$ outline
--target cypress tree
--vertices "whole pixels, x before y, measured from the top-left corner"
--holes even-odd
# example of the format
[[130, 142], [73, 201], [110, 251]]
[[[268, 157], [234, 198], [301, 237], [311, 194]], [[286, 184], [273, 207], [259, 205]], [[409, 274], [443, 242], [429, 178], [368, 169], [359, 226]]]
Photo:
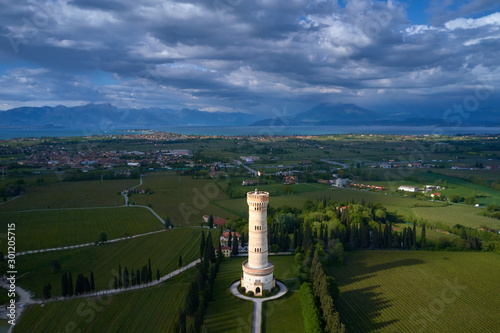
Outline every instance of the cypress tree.
[[149, 258], [148, 260], [148, 282], [152, 282], [153, 278], [152, 268], [151, 264], [151, 260]]
[[245, 234], [243, 231], [240, 236], [240, 241], [241, 247], [244, 247], [245, 241]]
[[74, 293], [72, 277], [72, 273], [70, 272], [69, 271], [68, 278], [68, 296], [72, 297]]
[[293, 243], [293, 248], [296, 249], [298, 245], [298, 230], [296, 229], [294, 230]]
[[135, 271], [134, 269], [131, 269], [131, 275], [130, 273], [131, 277], [130, 279], [131, 281], [131, 286], [135, 286], [137, 282], [136, 278]]
[[412, 249], [415, 250], [417, 246], [416, 239], [416, 222], [413, 222], [412, 241]]
[[425, 222], [422, 227], [421, 238], [421, 249], [424, 250], [426, 249], [426, 241], [425, 226]]
[[213, 227], [214, 218], [213, 218], [212, 214], [211, 214], [208, 220], [208, 225], [211, 230]]
[[123, 284], [122, 270], [121, 265], [119, 265], [118, 276], [118, 287], [121, 288]]
[[141, 284], [140, 272], [138, 268], [136, 271], [136, 284], [139, 285]]
[[238, 243], [236, 235], [235, 236], [235, 240], [233, 241], [232, 254], [232, 255], [237, 256], [239, 252], [238, 247]]
[[95, 291], [95, 281], [93, 272], [91, 270], [90, 277], [90, 287], [91, 291]]
[[118, 289], [118, 281], [116, 276], [114, 276], [114, 289]]
[[90, 286], [90, 282], [88, 277], [84, 277], [83, 282], [83, 288], [85, 293], [86, 293], [90, 292], [91, 288]]
[[233, 230], [229, 229], [228, 236], [228, 247], [232, 248], [232, 231]]
[[182, 267], [182, 256], [179, 256], [178, 265], [179, 268]]
[[62, 296], [64, 297], [68, 295], [68, 277], [66, 271], [62, 276], [61, 284], [62, 292]]
[[160, 271], [158, 267], [156, 273], [156, 277], [157, 281], [159, 281], [161, 277], [160, 275]]
[[205, 239], [205, 235], [203, 229], [202, 231], [200, 243], [200, 259], [203, 258], [205, 249], [206, 248]]
[[129, 284], [129, 273], [127, 267], [126, 268], [125, 266], [123, 275], [124, 279], [124, 287], [127, 288], [128, 288]]

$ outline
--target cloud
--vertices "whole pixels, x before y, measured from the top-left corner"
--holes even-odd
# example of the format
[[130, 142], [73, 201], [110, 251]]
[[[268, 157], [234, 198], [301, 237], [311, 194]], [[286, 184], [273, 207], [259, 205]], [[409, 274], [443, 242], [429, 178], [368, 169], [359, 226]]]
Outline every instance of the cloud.
[[[132, 107], [157, 107], [215, 109], [263, 113], [286, 106], [291, 113], [302, 111], [322, 102], [354, 102], [364, 107], [384, 110], [452, 102], [460, 98], [486, 73], [498, 73], [500, 56], [498, 46], [500, 13], [484, 12], [492, 7], [492, 1], [460, 2], [442, 1], [428, 10], [435, 11], [431, 25], [411, 25], [403, 5], [395, 1], [350, 0], [343, 5], [331, 0], [302, 1], [261, 0], [257, 1], [219, 0], [211, 1], [193, 0], [171, 1], [163, 0], [131, 1], [64, 0], [35, 2], [9, 0], [4, 11], [0, 12], [0, 63], [5, 69], [0, 79], [0, 101], [20, 102], [62, 101], [65, 105], [82, 101], [103, 102]], [[437, 18], [439, 8], [448, 15]], [[477, 17], [465, 17], [474, 13], [484, 13]], [[94, 73], [106, 73], [105, 80]], [[491, 85], [499, 87], [494, 79]]]

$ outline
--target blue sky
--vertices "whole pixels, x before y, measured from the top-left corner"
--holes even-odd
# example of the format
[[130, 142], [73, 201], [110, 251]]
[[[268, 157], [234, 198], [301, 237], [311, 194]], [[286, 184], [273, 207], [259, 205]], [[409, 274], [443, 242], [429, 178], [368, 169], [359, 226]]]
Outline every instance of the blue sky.
[[305, 111], [321, 103], [352, 103], [378, 112], [411, 116], [443, 114], [455, 104], [474, 97], [479, 88], [490, 92], [486, 98], [481, 98], [479, 107], [499, 107], [500, 57], [500, 3], [495, 0], [425, 0], [387, 1], [353, 0], [345, 1], [323, 0], [143, 0], [42, 0], [38, 1], [0, 0], [0, 111], [21, 106], [65, 105], [70, 106], [91, 103], [107, 103], [126, 108], [160, 107], [177, 109], [188, 108], [210, 111], [241, 112], [263, 115], [286, 108], [290, 113]]

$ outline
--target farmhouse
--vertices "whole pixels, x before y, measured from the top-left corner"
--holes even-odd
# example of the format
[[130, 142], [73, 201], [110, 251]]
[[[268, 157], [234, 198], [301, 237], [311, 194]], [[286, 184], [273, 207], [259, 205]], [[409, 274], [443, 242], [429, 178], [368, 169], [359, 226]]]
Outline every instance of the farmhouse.
[[[222, 225], [226, 224], [227, 220], [226, 219], [215, 216], [213, 216], [213, 221], [214, 225], [218, 226], [222, 226]], [[206, 224], [207, 223], [209, 219], [209, 215], [205, 215], [203, 216], [203, 220]]]
[[[227, 243], [229, 239], [228, 240], [229, 234], [229, 232], [227, 231], [225, 232], [223, 232], [220, 238], [221, 242], [225, 242]], [[233, 241], [235, 237], [239, 240], [240, 236], [241, 235], [237, 232], [233, 231], [231, 232]]]
[[398, 189], [399, 191], [414, 192], [418, 192], [418, 187], [403, 185], [401, 187], [400, 185]]
[[[221, 250], [225, 258], [226, 257], [230, 257], [231, 249], [230, 247], [226, 246], [221, 246]], [[218, 250], [219, 248], [215, 248], [215, 253], [217, 256]]]

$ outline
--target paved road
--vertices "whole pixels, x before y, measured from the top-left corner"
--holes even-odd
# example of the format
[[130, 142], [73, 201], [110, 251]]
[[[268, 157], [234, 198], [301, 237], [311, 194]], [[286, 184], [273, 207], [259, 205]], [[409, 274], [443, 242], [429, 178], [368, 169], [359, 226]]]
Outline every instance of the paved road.
[[321, 159], [321, 161], [331, 164], [338, 165], [345, 169], [349, 168], [349, 165], [344, 163], [333, 161], [325, 159]]
[[240, 294], [237, 288], [241, 281], [237, 281], [230, 286], [230, 292], [235, 296], [242, 299], [252, 301], [254, 304], [253, 310], [252, 333], [261, 333], [262, 315], [262, 302], [277, 299], [281, 297], [286, 294], [287, 288], [281, 281], [276, 281], [280, 288], [280, 291], [275, 295], [270, 297], [264, 298], [256, 298], [250, 297]]

